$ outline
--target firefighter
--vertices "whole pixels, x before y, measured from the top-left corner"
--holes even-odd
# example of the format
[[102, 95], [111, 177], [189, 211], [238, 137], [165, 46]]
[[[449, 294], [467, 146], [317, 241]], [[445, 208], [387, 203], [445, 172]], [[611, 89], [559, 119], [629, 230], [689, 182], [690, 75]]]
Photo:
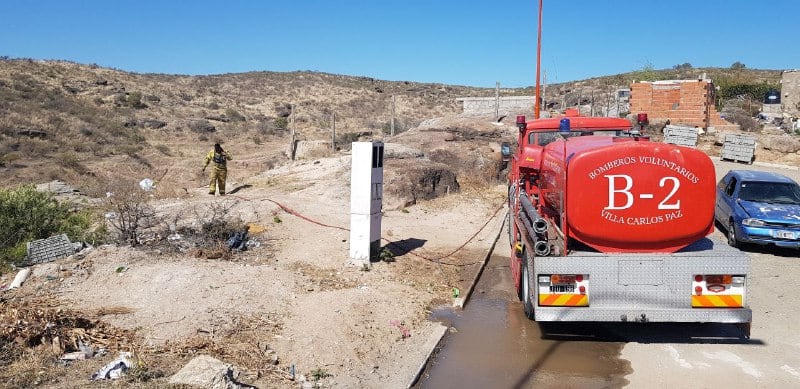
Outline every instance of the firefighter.
[[209, 194], [214, 196], [218, 184], [220, 197], [225, 195], [225, 184], [227, 172], [226, 162], [232, 159], [231, 154], [227, 152], [217, 143], [212, 151], [209, 151], [206, 157], [203, 172], [213, 160], [213, 167], [210, 173]]

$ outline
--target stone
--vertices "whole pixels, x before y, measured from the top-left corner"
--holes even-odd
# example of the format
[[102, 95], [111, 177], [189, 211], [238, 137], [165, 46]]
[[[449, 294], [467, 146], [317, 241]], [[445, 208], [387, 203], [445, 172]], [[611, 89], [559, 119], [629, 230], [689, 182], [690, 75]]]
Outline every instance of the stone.
[[250, 386], [241, 384], [236, 381], [240, 373], [230, 365], [208, 355], [200, 355], [191, 360], [191, 361], [169, 379], [169, 384], [197, 386], [210, 389], [234, 389], [250, 387]]

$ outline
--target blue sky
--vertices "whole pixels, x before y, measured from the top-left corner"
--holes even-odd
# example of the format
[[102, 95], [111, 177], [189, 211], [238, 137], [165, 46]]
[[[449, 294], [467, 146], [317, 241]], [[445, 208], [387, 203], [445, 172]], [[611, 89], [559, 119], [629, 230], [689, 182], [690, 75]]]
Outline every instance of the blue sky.
[[[307, 70], [391, 80], [492, 87], [498, 82], [509, 88], [534, 85], [538, 0], [475, 1], [471, 0], [265, 0], [190, 1], [144, 0], [129, 1], [1, 0], [0, 5], [0, 54], [14, 58], [60, 59], [142, 73], [197, 74]], [[696, 67], [727, 67], [737, 61], [756, 69], [800, 69], [800, 1], [688, 0], [544, 0], [542, 67], [550, 84], [637, 70], [649, 65], [659, 70], [687, 62]]]

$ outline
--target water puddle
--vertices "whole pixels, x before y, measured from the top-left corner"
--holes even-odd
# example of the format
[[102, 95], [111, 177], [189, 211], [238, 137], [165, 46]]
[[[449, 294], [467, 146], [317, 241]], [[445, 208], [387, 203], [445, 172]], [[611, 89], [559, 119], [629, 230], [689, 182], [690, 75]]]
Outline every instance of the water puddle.
[[[558, 387], [577, 388], [622, 387], [628, 382], [623, 377], [631, 372], [629, 363], [618, 358], [624, 344], [620, 342], [597, 340], [593, 338], [590, 331], [573, 338], [561, 336], [542, 338], [542, 326], [525, 317], [513, 290], [506, 258], [496, 256], [491, 259], [473, 295], [463, 311], [455, 311], [447, 307], [434, 310], [430, 319], [451, 326], [451, 332], [446, 335], [415, 387], [420, 388], [507, 388]], [[551, 326], [547, 326], [544, 331], [549, 335]]]

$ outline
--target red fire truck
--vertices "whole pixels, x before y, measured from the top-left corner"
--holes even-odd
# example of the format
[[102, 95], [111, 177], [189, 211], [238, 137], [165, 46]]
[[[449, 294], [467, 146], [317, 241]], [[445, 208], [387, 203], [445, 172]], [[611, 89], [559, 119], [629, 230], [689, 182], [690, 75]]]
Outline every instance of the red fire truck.
[[[682, 322], [737, 323], [748, 338], [752, 315], [747, 297], [750, 263], [746, 254], [707, 237], [714, 230], [715, 170], [711, 159], [704, 153], [692, 148], [652, 141], [640, 133], [641, 128], [622, 118], [584, 117], [568, 110], [565, 116], [528, 120], [523, 116], [517, 116], [518, 142], [509, 173], [509, 234], [512, 253], [510, 267], [526, 316], [537, 321]], [[646, 115], [639, 114], [639, 124], [646, 122]]]

